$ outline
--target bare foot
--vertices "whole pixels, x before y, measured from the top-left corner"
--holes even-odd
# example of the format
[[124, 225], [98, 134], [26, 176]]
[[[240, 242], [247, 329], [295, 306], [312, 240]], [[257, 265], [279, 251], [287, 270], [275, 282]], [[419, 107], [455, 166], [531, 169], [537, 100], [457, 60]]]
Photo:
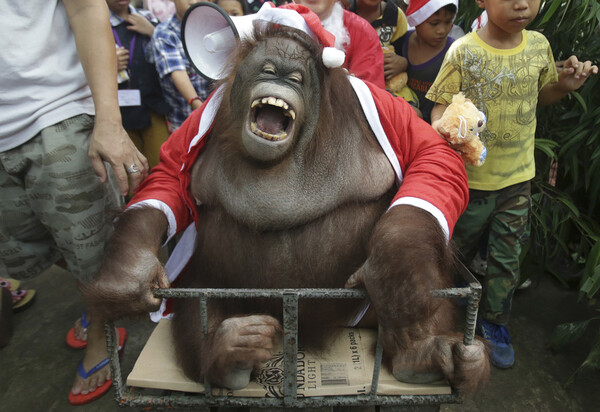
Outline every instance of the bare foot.
[[[93, 368], [108, 357], [105, 333], [102, 321], [95, 321], [88, 312], [88, 319], [90, 322], [86, 336], [88, 342], [83, 361], [83, 367], [87, 372]], [[109, 365], [107, 364], [86, 379], [77, 374], [71, 391], [75, 395], [82, 393], [84, 395], [95, 390], [111, 378]]]
[[[82, 318], [78, 318], [80, 319], [77, 319], [74, 325], [74, 333], [76, 338], [82, 341], [87, 341], [87, 328], [85, 328], [82, 324]], [[83, 316], [87, 316], [85, 313]]]

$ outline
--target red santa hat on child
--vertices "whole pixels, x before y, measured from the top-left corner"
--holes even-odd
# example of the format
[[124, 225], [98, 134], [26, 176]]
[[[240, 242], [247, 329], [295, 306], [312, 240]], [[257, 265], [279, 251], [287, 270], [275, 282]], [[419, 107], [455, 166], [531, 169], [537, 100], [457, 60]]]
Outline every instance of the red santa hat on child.
[[407, 21], [410, 26], [414, 27], [422, 23], [432, 15], [446, 5], [455, 5], [458, 11], [458, 0], [410, 0], [406, 13]]

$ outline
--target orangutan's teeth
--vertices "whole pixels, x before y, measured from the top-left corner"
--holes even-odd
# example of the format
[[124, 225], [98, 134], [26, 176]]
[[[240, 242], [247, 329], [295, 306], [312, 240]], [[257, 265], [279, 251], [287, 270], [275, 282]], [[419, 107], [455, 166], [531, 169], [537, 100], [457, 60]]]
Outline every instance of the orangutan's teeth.
[[[251, 108], [261, 107], [267, 104], [272, 106], [279, 107], [283, 109], [283, 116], [289, 117], [294, 121], [296, 117], [296, 114], [283, 99], [273, 97], [272, 95], [268, 97], [258, 98], [251, 103]], [[251, 131], [258, 136], [270, 140], [281, 140], [287, 137], [287, 133], [283, 132], [279, 135], [274, 135], [266, 133], [260, 130], [256, 122], [251, 122]]]
[[281, 107], [285, 110], [289, 110], [289, 106], [284, 100], [270, 96], [271, 97], [262, 97], [264, 98], [254, 100], [251, 105], [251, 109], [257, 106], [267, 104], [279, 107]]
[[256, 135], [262, 138], [272, 141], [276, 141], [281, 140], [286, 137], [287, 137], [287, 133], [284, 132], [280, 135], [275, 135], [264, 132], [259, 129], [258, 130], [257, 123], [252, 121], [251, 126], [251, 131]]

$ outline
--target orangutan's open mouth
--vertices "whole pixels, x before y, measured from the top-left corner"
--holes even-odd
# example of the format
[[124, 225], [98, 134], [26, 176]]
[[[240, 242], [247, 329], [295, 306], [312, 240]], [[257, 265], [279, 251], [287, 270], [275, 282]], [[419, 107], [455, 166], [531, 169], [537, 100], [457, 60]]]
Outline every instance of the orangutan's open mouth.
[[251, 121], [250, 128], [252, 133], [259, 137], [272, 141], [279, 141], [287, 138], [296, 117], [294, 110], [290, 108], [288, 103], [281, 99], [271, 96], [259, 98], [253, 101], [251, 105], [252, 112], [250, 117]]

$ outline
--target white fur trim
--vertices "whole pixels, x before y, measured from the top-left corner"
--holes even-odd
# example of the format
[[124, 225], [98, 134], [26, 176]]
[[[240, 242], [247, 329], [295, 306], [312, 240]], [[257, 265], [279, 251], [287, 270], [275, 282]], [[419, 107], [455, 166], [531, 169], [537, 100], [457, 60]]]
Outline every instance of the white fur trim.
[[[165, 265], [165, 271], [171, 284], [176, 279], [192, 257], [195, 247], [195, 242], [197, 233], [196, 228], [194, 223], [191, 223], [183, 233], [171, 255]], [[172, 319], [172, 314], [163, 317], [163, 314], [166, 308], [166, 300], [163, 298], [160, 308], [156, 311], [150, 313], [150, 319], [157, 323], [163, 318]]]
[[407, 21], [410, 26], [414, 27], [422, 23], [441, 8], [447, 5], [454, 4], [458, 10], [458, 0], [430, 0], [419, 9], [407, 16]]
[[263, 5], [255, 15], [257, 19], [290, 27], [300, 30], [310, 35], [313, 39], [317, 39], [313, 32], [306, 23], [303, 17], [295, 10], [276, 8], [269, 3], [265, 2]]
[[336, 2], [329, 16], [321, 21], [323, 27], [332, 34], [335, 36], [335, 47], [339, 50], [346, 51], [350, 43], [350, 36], [348, 31], [344, 24], [343, 18], [344, 16], [344, 10], [340, 3]]
[[410, 205], [415, 207], [420, 208], [428, 212], [437, 220], [441, 227], [445, 235], [446, 241], [449, 242], [449, 226], [447, 220], [442, 212], [435, 206], [429, 202], [425, 200], [419, 198], [411, 197], [403, 197], [398, 199], [390, 206], [389, 210], [393, 207], [400, 205]]
[[367, 119], [369, 124], [385, 154], [390, 162], [395, 172], [397, 179], [397, 183], [399, 186], [403, 178], [402, 171], [397, 157], [384, 131], [380, 121], [378, 112], [372, 95], [367, 85], [361, 80], [353, 76], [347, 76], [358, 98], [364, 113]]
[[342, 51], [332, 47], [326, 47], [323, 49], [322, 56], [323, 64], [329, 68], [334, 68], [341, 67], [345, 60], [345, 53]]
[[[210, 129], [222, 100], [224, 91], [224, 85], [222, 85], [214, 94], [212, 98], [208, 102], [200, 119], [198, 132], [191, 142], [188, 148], [188, 153], [200, 140], [208, 131]], [[182, 171], [184, 166], [182, 165]]]
[[191, 223], [182, 234], [168, 260], [165, 265], [165, 270], [167, 274], [169, 281], [172, 282], [176, 279], [192, 257], [194, 250], [197, 231], [194, 223]]

